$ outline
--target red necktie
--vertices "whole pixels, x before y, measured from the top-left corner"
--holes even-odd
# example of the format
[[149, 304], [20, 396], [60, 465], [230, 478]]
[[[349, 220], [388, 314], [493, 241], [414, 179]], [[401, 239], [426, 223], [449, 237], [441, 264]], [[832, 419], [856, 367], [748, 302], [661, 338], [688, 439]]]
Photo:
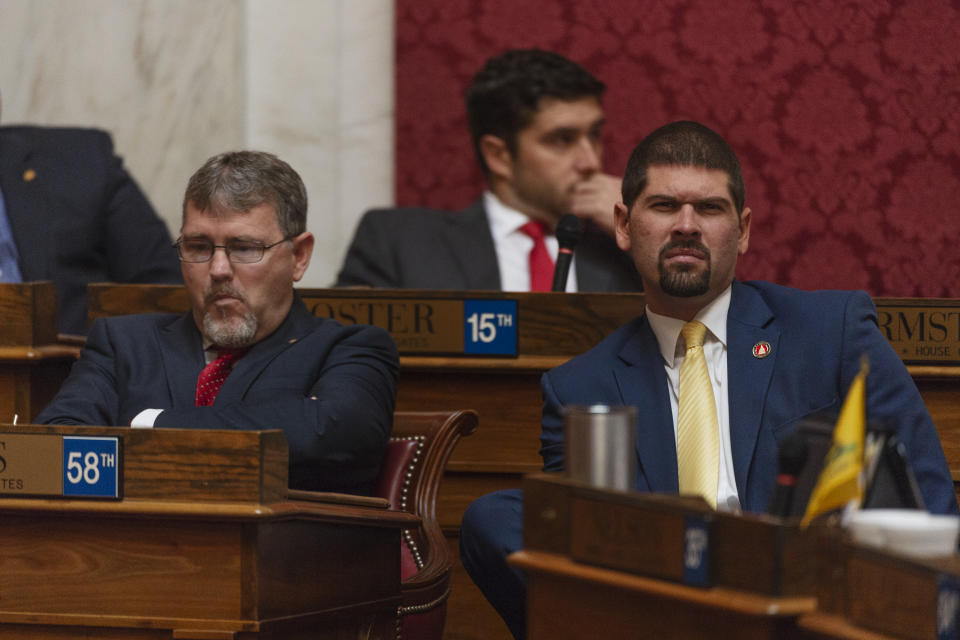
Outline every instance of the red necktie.
[[246, 349], [219, 349], [217, 358], [208, 364], [201, 372], [198, 377], [196, 395], [196, 406], [211, 406], [224, 382], [231, 371], [235, 361], [246, 353]]
[[533, 247], [529, 253], [530, 291], [551, 291], [554, 268], [554, 262], [547, 250], [544, 237], [548, 227], [542, 222], [532, 220], [519, 227], [521, 231], [533, 239]]

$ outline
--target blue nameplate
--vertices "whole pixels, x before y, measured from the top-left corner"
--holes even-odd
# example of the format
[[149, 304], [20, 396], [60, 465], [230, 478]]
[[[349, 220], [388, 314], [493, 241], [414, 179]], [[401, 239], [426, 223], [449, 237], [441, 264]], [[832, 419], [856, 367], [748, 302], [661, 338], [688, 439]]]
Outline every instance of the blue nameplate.
[[63, 436], [63, 496], [71, 497], [119, 498], [119, 472], [120, 466], [118, 437], [91, 437]]
[[517, 355], [517, 300], [464, 300], [464, 354], [499, 355]]
[[709, 560], [710, 553], [709, 542], [709, 529], [706, 521], [702, 516], [694, 515], [688, 515], [685, 520], [684, 559], [684, 570], [683, 581], [687, 584], [706, 587], [710, 585]]

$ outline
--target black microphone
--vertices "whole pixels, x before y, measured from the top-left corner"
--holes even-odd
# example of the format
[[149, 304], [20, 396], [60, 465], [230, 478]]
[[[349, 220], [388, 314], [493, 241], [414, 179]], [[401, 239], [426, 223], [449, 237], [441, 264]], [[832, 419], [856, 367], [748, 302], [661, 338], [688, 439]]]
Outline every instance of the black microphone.
[[791, 516], [794, 494], [798, 478], [804, 467], [808, 457], [808, 447], [806, 438], [799, 431], [795, 431], [783, 439], [779, 447], [778, 458], [779, 471], [776, 481], [776, 486], [768, 510], [771, 515], [787, 518]]
[[566, 214], [559, 221], [555, 234], [559, 245], [559, 249], [554, 274], [551, 291], [556, 292], [565, 292], [570, 265], [576, 245], [580, 239], [581, 225], [579, 218], [573, 214]]

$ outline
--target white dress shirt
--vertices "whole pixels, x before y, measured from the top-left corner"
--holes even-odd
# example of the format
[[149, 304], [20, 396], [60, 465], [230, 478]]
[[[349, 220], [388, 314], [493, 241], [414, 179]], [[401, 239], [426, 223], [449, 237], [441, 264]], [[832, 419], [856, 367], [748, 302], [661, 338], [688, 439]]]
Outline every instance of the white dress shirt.
[[[534, 240], [519, 228], [530, 221], [529, 217], [505, 205], [490, 191], [484, 191], [483, 202], [488, 218], [497, 256], [502, 291], [530, 291], [529, 256]], [[577, 292], [576, 265], [575, 255], [570, 266], [567, 282], [566, 292]], [[555, 264], [558, 252], [558, 241], [552, 233], [544, 237], [547, 250]]]
[[[717, 504], [720, 510], [736, 512], [740, 510], [731, 447], [729, 412], [727, 357], [727, 318], [731, 297], [731, 290], [729, 286], [724, 292], [700, 311], [694, 319], [704, 324], [707, 330], [704, 340], [703, 349], [713, 389], [717, 411], [719, 434], [719, 470]], [[658, 342], [668, 380], [675, 439], [677, 431], [679, 369], [685, 357], [685, 347], [679, 334], [686, 321], [654, 313], [647, 308], [645, 312]]]

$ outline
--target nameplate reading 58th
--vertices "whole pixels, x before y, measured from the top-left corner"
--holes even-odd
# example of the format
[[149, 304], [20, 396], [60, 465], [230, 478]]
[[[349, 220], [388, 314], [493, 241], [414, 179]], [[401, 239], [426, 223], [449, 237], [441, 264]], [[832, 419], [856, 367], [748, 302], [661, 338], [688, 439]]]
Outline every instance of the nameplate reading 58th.
[[121, 450], [119, 437], [68, 436], [49, 434], [0, 433], [0, 497], [45, 497], [121, 499]]

